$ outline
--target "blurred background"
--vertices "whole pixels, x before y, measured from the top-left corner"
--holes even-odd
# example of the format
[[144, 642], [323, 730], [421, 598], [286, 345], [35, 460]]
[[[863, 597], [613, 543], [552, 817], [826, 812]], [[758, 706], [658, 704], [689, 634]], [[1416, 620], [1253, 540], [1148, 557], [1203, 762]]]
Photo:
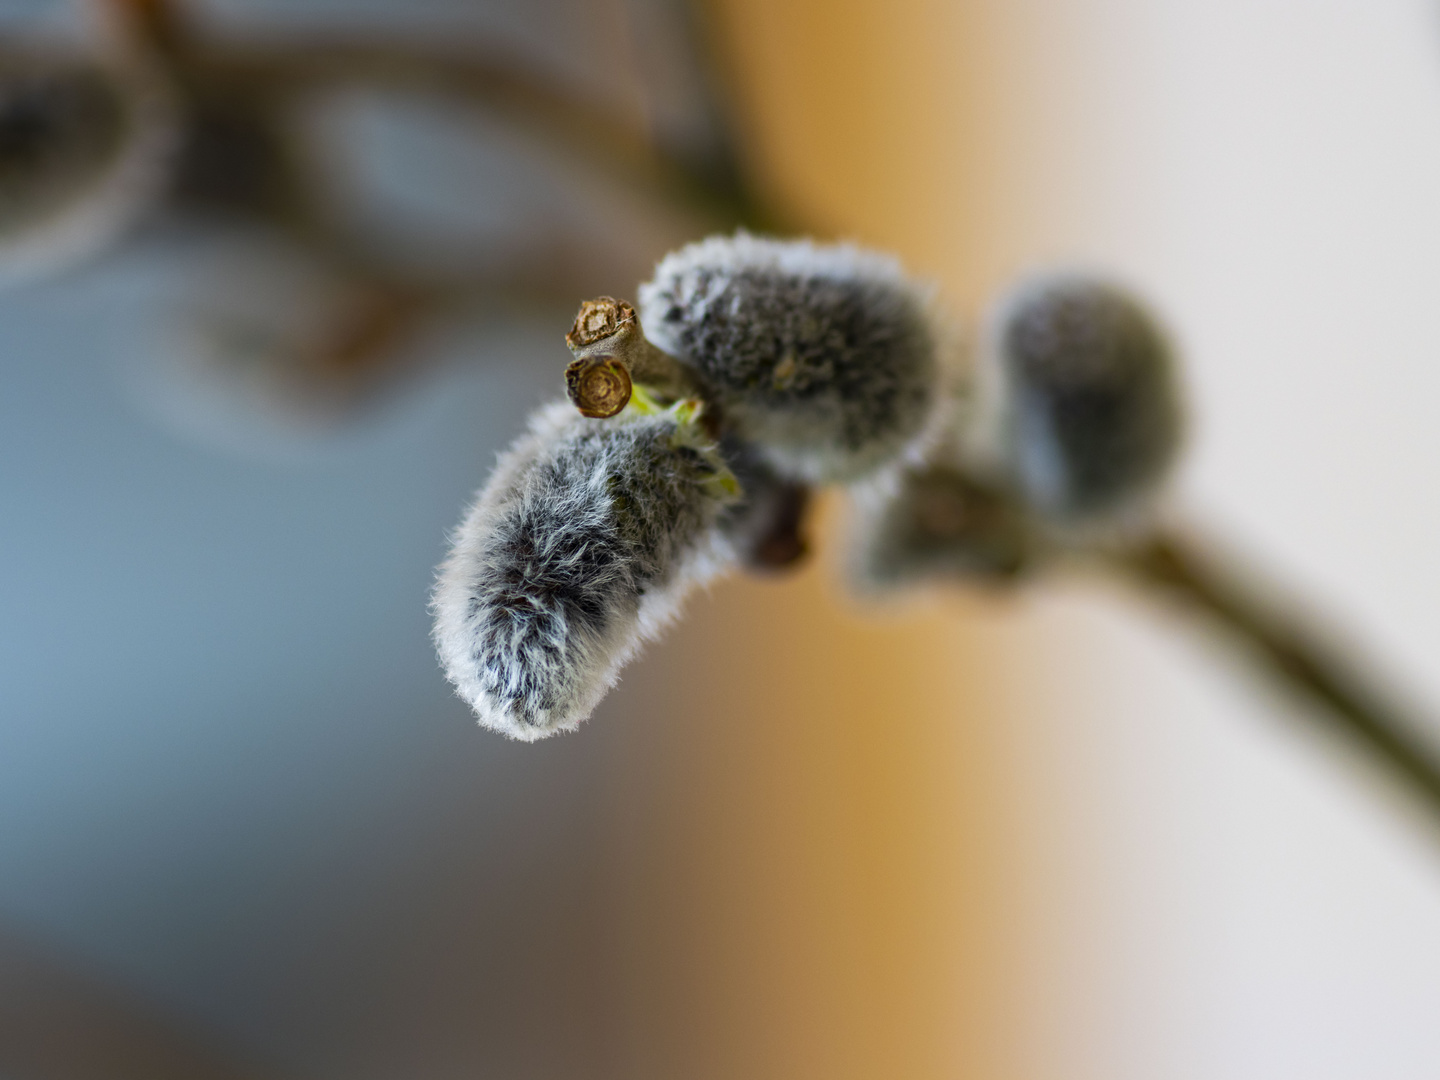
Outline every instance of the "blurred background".
[[[427, 638], [426, 593], [448, 529], [530, 408], [557, 393], [575, 303], [599, 292], [627, 296], [666, 249], [735, 219], [594, 170], [545, 134], [438, 96], [360, 87], [313, 101], [305, 120], [328, 196], [395, 264], [433, 264], [488, 285], [419, 322], [366, 392], [334, 399], [279, 376], [287, 336], [313, 334], [343, 301], [324, 262], [245, 222], [158, 212], [101, 257], [0, 294], [0, 1078], [735, 1078], [1422, 1078], [1440, 1069], [1440, 830], [1343, 742], [1328, 743], [1227, 644], [1176, 611], [1098, 580], [1060, 581], [1010, 597], [954, 591], [880, 609], [856, 606], [834, 573], [842, 515], [826, 503], [811, 564], [789, 578], [723, 581], [635, 665], [580, 734], [527, 746], [481, 731], [441, 678]], [[1440, 11], [1428, 0], [712, 0], [186, 0], [193, 31], [220, 42], [366, 39], [484, 54], [628, 123], [722, 182], [730, 155], [778, 219], [897, 252], [969, 322], [1020, 271], [1055, 262], [1104, 268], [1152, 298], [1185, 348], [1195, 421], [1176, 504], [1341, 620], [1396, 688], [1440, 717], [1439, 501]], [[65, 0], [0, 0], [6, 35], [75, 34], [76, 13]], [[555, 288], [515, 299], [494, 286], [519, 265]]]

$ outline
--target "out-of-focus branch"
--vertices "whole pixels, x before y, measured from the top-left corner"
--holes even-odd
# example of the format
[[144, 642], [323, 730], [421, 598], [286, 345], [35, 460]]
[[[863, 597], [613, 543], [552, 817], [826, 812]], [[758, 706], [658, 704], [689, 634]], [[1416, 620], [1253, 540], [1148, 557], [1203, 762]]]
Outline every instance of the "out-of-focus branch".
[[1248, 648], [1280, 682], [1322, 708], [1307, 710], [1306, 716], [1330, 719], [1392, 771], [1403, 778], [1434, 814], [1440, 814], [1440, 763], [1419, 734], [1418, 726], [1364, 678], [1332, 647], [1327, 647], [1295, 619], [1266, 602], [1214, 556], [1203, 552], [1193, 542], [1173, 531], [1159, 533], [1142, 546], [1116, 558], [1118, 567], [1143, 584], [1160, 588], [1206, 614]]
[[257, 110], [286, 109], [311, 93], [347, 86], [424, 92], [466, 101], [524, 133], [541, 138], [554, 150], [670, 202], [728, 223], [763, 230], [778, 230], [784, 223], [741, 181], [738, 163], [728, 160], [705, 163], [674, 152], [652, 138], [638, 119], [569, 91], [503, 57], [409, 43], [360, 39], [296, 38], [262, 43], [212, 40], [190, 31], [176, 0], [95, 0], [118, 16], [119, 22], [167, 65], [187, 96], [223, 93], [231, 99], [252, 103]]
[[267, 86], [270, 93], [303, 94], [347, 85], [431, 93], [470, 102], [519, 131], [543, 138], [554, 151], [583, 160], [593, 168], [644, 188], [667, 200], [734, 223], [762, 229], [774, 215], [723, 169], [711, 169], [673, 153], [653, 140], [641, 124], [617, 110], [568, 92], [503, 58], [404, 44], [361, 41], [289, 40], [266, 45], [231, 45], [212, 53], [206, 61], [215, 74], [242, 83]]
[[[172, 193], [174, 205], [252, 219], [278, 230], [356, 285], [360, 316], [343, 318], [324, 347], [296, 350], [297, 384], [320, 388], [333, 376], [338, 397], [388, 381], [387, 363], [400, 371], [405, 365], [398, 349], [413, 328], [469, 295], [485, 302], [496, 300], [494, 275], [466, 275], [443, 282], [393, 264], [333, 218], [331, 201], [296, 140], [295, 116], [315, 95], [350, 88], [424, 93], [470, 105], [556, 155], [651, 198], [656, 204], [686, 210], [718, 227], [780, 228], [781, 224], [744, 185], [734, 156], [706, 160], [680, 153], [653, 139], [638, 118], [588, 99], [501, 56], [405, 42], [321, 37], [263, 41], [212, 38], [190, 23], [182, 0], [91, 0], [124, 48], [163, 67], [185, 110], [186, 122]], [[568, 246], [569, 238], [555, 238], [505, 260], [512, 273], [496, 294], [570, 299], [576, 286], [554, 250]]]

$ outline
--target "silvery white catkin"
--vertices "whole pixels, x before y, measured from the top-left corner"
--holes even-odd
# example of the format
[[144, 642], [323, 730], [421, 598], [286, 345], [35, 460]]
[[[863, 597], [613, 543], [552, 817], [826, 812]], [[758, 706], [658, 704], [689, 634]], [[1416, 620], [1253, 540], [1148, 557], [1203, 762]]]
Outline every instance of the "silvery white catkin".
[[1119, 288], [1081, 275], [1054, 274], [1025, 281], [1003, 298], [994, 314], [979, 371], [980, 412], [996, 445], [991, 450], [1026, 505], [1057, 524], [1083, 524], [1121, 517], [1141, 508], [1165, 476], [1179, 449], [1182, 431], [1182, 405], [1175, 364], [1164, 333], [1141, 303]]
[[136, 58], [108, 59], [13, 49], [0, 53], [0, 279], [18, 279], [51, 272], [103, 248], [162, 193], [178, 134], [178, 117], [171, 95], [161, 79]]
[[894, 457], [924, 432], [936, 404], [940, 336], [931, 316], [929, 294], [907, 278], [895, 260], [849, 246], [765, 239], [742, 233], [708, 238], [671, 253], [658, 264], [653, 279], [639, 288], [639, 310], [647, 336], [690, 368], [707, 402], [719, 407], [728, 431], [762, 449], [772, 466], [785, 477], [811, 484], [853, 480]]
[[526, 742], [574, 728], [589, 715], [642, 642], [655, 636], [672, 618], [687, 591], [726, 565], [726, 545], [712, 526], [733, 495], [733, 481], [717, 453], [693, 424], [678, 424], [671, 414], [598, 420], [582, 418], [567, 401], [540, 410], [526, 435], [507, 451], [455, 535], [452, 552], [440, 570], [432, 601], [435, 640], [445, 672], [484, 725]]

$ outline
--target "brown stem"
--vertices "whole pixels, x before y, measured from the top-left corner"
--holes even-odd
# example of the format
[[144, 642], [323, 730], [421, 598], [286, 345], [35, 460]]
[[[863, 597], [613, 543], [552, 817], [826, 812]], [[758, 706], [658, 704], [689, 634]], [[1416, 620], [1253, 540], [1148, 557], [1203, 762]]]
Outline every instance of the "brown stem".
[[[256, 44], [214, 41], [190, 32], [180, 0], [92, 0], [130, 40], [161, 61], [185, 102], [190, 122], [173, 195], [178, 202], [252, 216], [279, 226], [295, 240], [353, 274], [380, 280], [402, 277], [329, 218], [326, 193], [317, 189], [312, 170], [291, 144], [290, 115], [309, 93], [351, 85], [430, 92], [468, 101], [594, 169], [608, 173], [657, 200], [703, 212], [729, 224], [775, 229], [778, 221], [747, 191], [734, 158], [700, 163], [653, 141], [643, 127], [618, 111], [564, 90], [502, 57], [383, 41], [310, 40]], [[622, 356], [591, 349], [581, 372], [571, 377], [573, 394], [618, 412], [629, 398], [629, 374], [661, 397], [679, 397], [690, 385], [674, 362], [644, 341], [636, 323], [634, 349], [620, 342]], [[364, 366], [384, 355], [384, 345], [366, 340]], [[719, 417], [709, 414], [704, 421], [713, 426]]]
[[1405, 779], [1434, 812], [1440, 813], [1440, 763], [1414, 723], [1330, 649], [1292, 619], [1257, 598], [1212, 558], [1201, 555], [1179, 536], [1162, 533], [1121, 559], [1122, 567], [1141, 580], [1164, 589], [1196, 606], [1252, 648], [1282, 682], [1324, 706], [1330, 718], [1392, 771]]
[[689, 387], [688, 378], [678, 362], [646, 339], [632, 304], [609, 297], [600, 297], [583, 303], [565, 340], [575, 358], [565, 371], [567, 393], [582, 415], [604, 419], [620, 413], [631, 398], [633, 381], [664, 398], [679, 398]]
[[[687, 207], [727, 224], [774, 231], [780, 224], [742, 184], [737, 163], [730, 158], [701, 161], [656, 141], [637, 117], [566, 90], [502, 56], [409, 43], [313, 37], [285, 42], [249, 43], [210, 39], [191, 32], [180, 0], [89, 0], [133, 44], [161, 61], [200, 122], [220, 119], [219, 134], [239, 132], [254, 143], [257, 134], [274, 143], [293, 108], [312, 92], [349, 86], [433, 93], [470, 102], [521, 132], [538, 138], [555, 150], [670, 205]], [[263, 188], [306, 186], [303, 166], [290, 162], [289, 176], [261, 179]], [[284, 165], [265, 147], [272, 170]]]
[[579, 158], [673, 204], [684, 204], [733, 223], [761, 229], [775, 226], [775, 219], [735, 179], [736, 169], [705, 168], [655, 143], [643, 127], [616, 110], [557, 88], [556, 84], [504, 59], [410, 44], [315, 39], [262, 45], [223, 44], [196, 51], [196, 57], [214, 77], [252, 85], [265, 94], [292, 98], [308, 92], [347, 85], [428, 92], [470, 101], [519, 130], [542, 137], [554, 149]]

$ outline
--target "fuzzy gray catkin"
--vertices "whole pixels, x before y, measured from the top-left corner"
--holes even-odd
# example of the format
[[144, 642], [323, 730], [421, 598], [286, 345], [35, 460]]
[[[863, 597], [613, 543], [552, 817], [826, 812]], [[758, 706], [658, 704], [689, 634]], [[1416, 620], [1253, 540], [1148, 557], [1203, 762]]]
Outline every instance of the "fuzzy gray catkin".
[[452, 553], [441, 568], [432, 601], [435, 641], [447, 675], [484, 725], [526, 742], [574, 728], [590, 714], [640, 644], [656, 635], [674, 615], [687, 590], [726, 565], [726, 545], [712, 526], [735, 492], [733, 477], [694, 424], [678, 422], [672, 413], [607, 420], [584, 419], [563, 401], [538, 412], [529, 431], [505, 455], [456, 533]]
[[979, 371], [980, 411], [995, 445], [989, 450], [1028, 507], [1057, 524], [1081, 524], [1121, 517], [1142, 507], [1165, 476], [1180, 447], [1183, 411], [1174, 362], [1164, 334], [1145, 308], [1125, 291], [1089, 277], [1054, 273], [1022, 283], [998, 304]]
[[17, 279], [50, 272], [99, 250], [159, 197], [167, 180], [170, 158], [178, 138], [178, 116], [168, 89], [159, 77], [136, 59], [101, 60], [78, 55], [12, 48], [0, 52], [0, 279]]
[[847, 246], [764, 239], [742, 234], [709, 238], [673, 252], [660, 262], [651, 281], [639, 288], [639, 310], [647, 336], [690, 368], [706, 400], [718, 408], [730, 433], [759, 448], [781, 476], [808, 483], [851, 481], [891, 459], [922, 434], [933, 413], [937, 395], [939, 338], [926, 293], [908, 279], [893, 259]]
[[921, 464], [903, 463], [852, 489], [854, 501], [848, 565], [852, 584], [862, 593], [878, 593], [895, 588], [938, 580], [1002, 581], [1016, 577], [1027, 565], [1031, 540], [1021, 511], [1004, 494], [979, 483], [956, 462], [944, 459]]

